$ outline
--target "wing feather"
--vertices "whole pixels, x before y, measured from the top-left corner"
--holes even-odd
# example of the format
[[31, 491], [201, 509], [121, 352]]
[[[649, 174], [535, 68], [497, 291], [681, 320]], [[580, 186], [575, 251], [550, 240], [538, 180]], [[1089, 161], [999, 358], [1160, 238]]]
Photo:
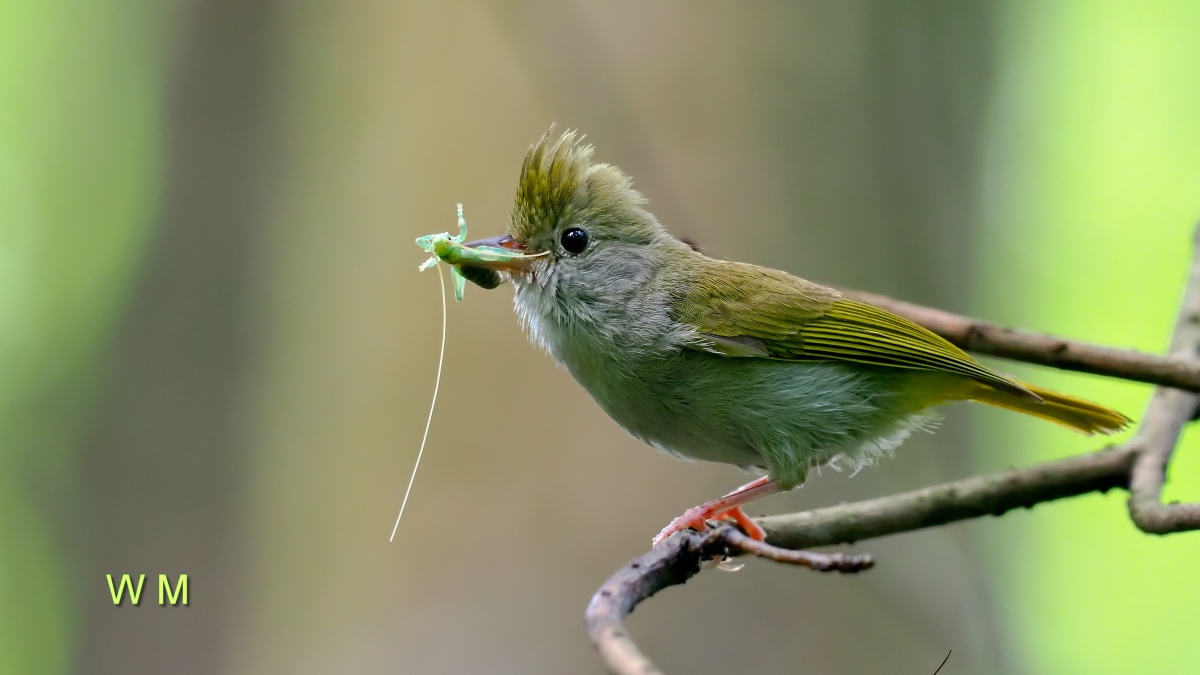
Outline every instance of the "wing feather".
[[[699, 336], [695, 348], [730, 356], [770, 358], [785, 360], [837, 360], [887, 367], [954, 373], [1027, 398], [1038, 398], [1017, 381], [986, 368], [957, 347], [923, 327], [876, 306], [847, 297], [835, 290], [771, 269], [705, 258], [676, 304], [675, 319], [695, 327]], [[754, 349], [739, 348], [753, 343]]]

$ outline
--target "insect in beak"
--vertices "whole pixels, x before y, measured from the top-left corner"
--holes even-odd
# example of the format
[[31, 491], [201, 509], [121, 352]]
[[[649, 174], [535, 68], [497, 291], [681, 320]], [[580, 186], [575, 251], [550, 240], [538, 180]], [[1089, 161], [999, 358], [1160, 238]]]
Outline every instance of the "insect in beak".
[[525, 273], [531, 269], [528, 259], [548, 255], [549, 251], [528, 255], [522, 245], [510, 236], [503, 235], [489, 239], [463, 244], [467, 231], [467, 226], [463, 213], [462, 204], [457, 204], [459, 235], [445, 233], [423, 236], [416, 239], [416, 245], [434, 255], [419, 266], [420, 271], [427, 269], [441, 261], [451, 266], [451, 275], [457, 301], [462, 300], [467, 278], [486, 288], [495, 288], [500, 282], [497, 272]]
[[526, 250], [524, 246], [508, 234], [469, 242], [463, 245], [464, 248], [472, 249], [493, 250], [498, 249], [512, 253], [513, 257], [505, 259], [500, 258], [484, 260], [476, 259], [463, 263], [467, 266], [480, 267], [497, 271], [523, 273], [528, 270], [533, 257], [525, 254]]

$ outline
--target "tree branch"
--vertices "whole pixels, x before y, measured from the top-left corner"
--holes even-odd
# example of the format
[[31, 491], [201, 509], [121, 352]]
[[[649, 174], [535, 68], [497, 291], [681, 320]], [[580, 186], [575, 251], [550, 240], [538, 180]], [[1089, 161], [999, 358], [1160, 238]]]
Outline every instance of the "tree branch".
[[766, 530], [768, 543], [787, 548], [815, 547], [855, 542], [886, 535], [922, 529], [989, 515], [998, 516], [1017, 508], [1030, 508], [1037, 504], [1087, 493], [1127, 487], [1136, 452], [1128, 445], [982, 477], [975, 477], [887, 497], [792, 514], [766, 517], [755, 521]]
[[1200, 393], [1200, 363], [1173, 355], [1167, 357], [1069, 340], [1043, 334], [998, 326], [991, 323], [866, 292], [842, 289], [848, 295], [891, 311], [929, 329], [966, 351], [1029, 363], [1176, 388]]
[[700, 571], [702, 562], [709, 559], [751, 554], [785, 563], [809, 567], [817, 571], [851, 573], [869, 569], [875, 562], [868, 556], [851, 556], [839, 553], [825, 554], [785, 549], [754, 540], [729, 525], [723, 524], [702, 534], [690, 530], [677, 534], [650, 552], [631, 562], [615, 574], [594, 594], [586, 613], [588, 632], [608, 668], [619, 675], [662, 675], [631, 639], [622, 621], [637, 604], [666, 587], [682, 584]]
[[[1139, 455], [1132, 471], [1129, 507], [1131, 518], [1138, 527], [1147, 533], [1164, 534], [1200, 528], [1200, 504], [1161, 504], [1161, 495], [1168, 465], [1184, 426], [1195, 417], [1200, 404], [1200, 397], [1192, 393], [1160, 387], [1151, 400], [1139, 431], [1131, 444], [1137, 447]], [[1178, 359], [1196, 360], [1200, 355], [1200, 227], [1195, 234], [1196, 259], [1193, 264], [1172, 339], [1170, 355]]]
[[866, 556], [825, 555], [791, 549], [853, 542], [956, 522], [1087, 493], [1121, 488], [1130, 490], [1129, 511], [1132, 521], [1146, 533], [1163, 534], [1200, 529], [1200, 504], [1161, 504], [1161, 495], [1168, 465], [1184, 426], [1200, 411], [1200, 240], [1197, 231], [1196, 253], [1167, 358], [1076, 342], [1001, 327], [944, 312], [865, 293], [851, 294], [922, 324], [965, 349], [1016, 360], [1158, 384], [1136, 436], [1126, 444], [1075, 457], [980, 477], [974, 477], [897, 495], [799, 513], [762, 518], [757, 521], [767, 532], [767, 543], [755, 542], [725, 523], [702, 534], [689, 531], [678, 534], [615, 573], [594, 596], [587, 610], [588, 633], [610, 671], [619, 675], [662, 675], [631, 639], [622, 622], [636, 605], [664, 588], [684, 583], [698, 572], [702, 561], [720, 556], [749, 554], [821, 570], [858, 571], [874, 564]]

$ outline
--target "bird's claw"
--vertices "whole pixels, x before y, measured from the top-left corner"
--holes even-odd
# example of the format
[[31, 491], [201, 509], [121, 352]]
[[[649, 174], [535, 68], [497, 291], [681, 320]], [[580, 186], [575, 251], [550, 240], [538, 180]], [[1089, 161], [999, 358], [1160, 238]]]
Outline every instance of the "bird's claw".
[[744, 513], [740, 507], [734, 507], [719, 511], [707, 506], [698, 506], [690, 509], [675, 519], [652, 540], [652, 545], [656, 547], [672, 535], [678, 532], [688, 529], [693, 529], [699, 532], [703, 532], [708, 529], [708, 519], [726, 519], [734, 521], [743, 531], [747, 536], [759, 541], [765, 540], [765, 531]]
[[694, 507], [675, 519], [656, 536], [652, 539], [652, 546], [657, 547], [673, 534], [688, 529], [692, 529], [702, 532], [706, 530], [708, 526], [706, 521], [710, 514], [704, 514], [702, 507]]

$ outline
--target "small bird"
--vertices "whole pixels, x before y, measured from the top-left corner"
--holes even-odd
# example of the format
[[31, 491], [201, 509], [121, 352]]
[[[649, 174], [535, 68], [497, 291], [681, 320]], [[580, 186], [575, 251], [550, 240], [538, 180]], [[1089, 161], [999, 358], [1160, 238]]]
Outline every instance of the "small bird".
[[762, 540], [765, 534], [740, 508], [749, 501], [803, 484], [810, 470], [830, 464], [861, 468], [898, 446], [915, 430], [932, 428], [938, 405], [967, 399], [1038, 417], [1085, 434], [1111, 434], [1127, 426], [1131, 419], [1105, 406], [1026, 383], [985, 367], [946, 340], [908, 320], [830, 288], [773, 269], [711, 258], [672, 236], [644, 207], [646, 199], [632, 188], [631, 179], [613, 165], [592, 162], [593, 149], [570, 131], [554, 138], [552, 129], [527, 151], [507, 234], [466, 244], [544, 255], [463, 268], [466, 278], [492, 289], [506, 276], [515, 286], [515, 309], [532, 342], [548, 351], [620, 426], [649, 445], [676, 456], [736, 465], [766, 474], [720, 498], [688, 510], [654, 537], [654, 544], [685, 528], [704, 530], [709, 519], [731, 519], [751, 536]]

